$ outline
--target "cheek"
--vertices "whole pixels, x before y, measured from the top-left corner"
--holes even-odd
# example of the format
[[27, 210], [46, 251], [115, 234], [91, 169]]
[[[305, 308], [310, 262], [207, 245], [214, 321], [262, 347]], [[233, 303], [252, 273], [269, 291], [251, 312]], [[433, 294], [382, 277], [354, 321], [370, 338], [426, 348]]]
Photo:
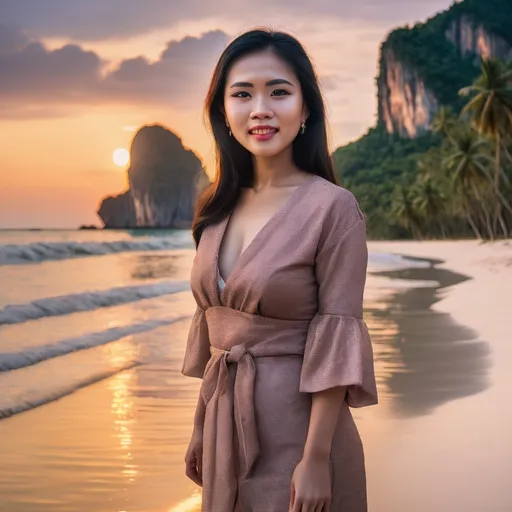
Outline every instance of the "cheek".
[[227, 100], [224, 107], [225, 109], [226, 115], [231, 125], [236, 126], [242, 123], [246, 124], [251, 112], [250, 107], [248, 102], [234, 102]]
[[289, 99], [288, 101], [283, 101], [277, 106], [275, 111], [282, 124], [291, 125], [285, 127], [295, 128], [295, 123], [300, 123], [302, 112], [302, 102], [298, 99], [294, 97]]

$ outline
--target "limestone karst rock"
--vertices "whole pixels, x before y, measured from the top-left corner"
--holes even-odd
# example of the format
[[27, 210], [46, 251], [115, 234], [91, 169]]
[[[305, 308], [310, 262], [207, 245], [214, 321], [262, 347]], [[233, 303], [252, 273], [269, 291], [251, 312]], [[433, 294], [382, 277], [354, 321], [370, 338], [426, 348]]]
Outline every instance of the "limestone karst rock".
[[[445, 50], [457, 55], [461, 60], [453, 62], [454, 67], [460, 66], [459, 75], [463, 73], [462, 66], [467, 64], [462, 59], [467, 59], [475, 65], [475, 70], [480, 67], [480, 59], [497, 58], [507, 61], [512, 61], [512, 32], [508, 31], [507, 39], [496, 30], [495, 13], [503, 9], [502, 18], [510, 18], [510, 3], [505, 11], [505, 3], [501, 0], [471, 2], [467, 1], [455, 4], [448, 10], [438, 14], [425, 23], [411, 28], [399, 28], [392, 32], [381, 46], [380, 71], [377, 81], [378, 89], [378, 118], [389, 133], [412, 139], [428, 131], [432, 121], [440, 107], [446, 104], [446, 97], [440, 97], [440, 91], [433, 89], [425, 78], [425, 71], [436, 67], [442, 55], [442, 38], [447, 44]], [[466, 86], [470, 83], [452, 83], [450, 77], [446, 77], [443, 87], [447, 92], [452, 84], [454, 94], [458, 87]], [[488, 4], [489, 14], [487, 20], [477, 15]], [[418, 47], [419, 43], [430, 41], [431, 47]], [[429, 32], [440, 37], [436, 40], [425, 35]], [[414, 34], [425, 34], [421, 37], [414, 38]]]
[[179, 137], [161, 125], [143, 126], [136, 134], [132, 142], [130, 153], [130, 164], [128, 174], [129, 190], [116, 196], [110, 196], [103, 199], [97, 213], [107, 228], [189, 228], [193, 217], [193, 209], [197, 195], [204, 184], [206, 175], [200, 160], [192, 151], [184, 148]]

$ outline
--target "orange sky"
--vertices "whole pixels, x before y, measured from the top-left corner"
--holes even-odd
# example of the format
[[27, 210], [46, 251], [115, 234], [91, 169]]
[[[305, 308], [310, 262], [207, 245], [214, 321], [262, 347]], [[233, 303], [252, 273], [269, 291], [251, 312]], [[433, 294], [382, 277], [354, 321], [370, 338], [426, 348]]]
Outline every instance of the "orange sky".
[[[396, 25], [415, 21], [450, 5], [446, 0], [415, 1], [392, 0], [385, 9], [374, 0], [363, 2], [360, 12], [351, 7], [345, 16], [335, 0], [319, 0], [317, 16], [305, 9], [274, 10], [271, 5], [255, 20], [253, 3], [240, 2], [235, 5], [248, 7], [234, 17], [229, 0], [221, 0], [216, 14], [202, 17], [192, 11], [165, 26], [156, 15], [144, 25], [144, 10], [118, 23], [111, 33], [93, 33], [97, 28], [92, 14], [84, 12], [82, 25], [70, 26], [64, 11], [59, 25], [59, 1], [51, 0], [57, 19], [34, 12], [33, 18], [22, 12], [0, 12], [0, 19], [7, 19], [7, 25], [0, 26], [0, 75], [8, 76], [7, 84], [0, 83], [0, 228], [56, 227], [73, 228], [81, 224], [101, 224], [95, 212], [102, 197], [124, 191], [126, 184], [125, 169], [113, 165], [112, 154], [117, 147], [129, 147], [135, 129], [146, 123], [162, 123], [182, 137], [183, 143], [197, 152], [206, 163], [211, 162], [211, 142], [203, 126], [201, 108], [210, 70], [222, 47], [211, 43], [225, 36], [227, 40], [241, 31], [259, 24], [289, 30], [303, 42], [313, 59], [323, 83], [328, 108], [333, 148], [356, 138], [373, 124], [376, 109], [375, 88], [379, 44]], [[31, 42], [42, 43], [30, 52], [22, 48]], [[15, 58], [25, 66], [18, 77]], [[13, 41], [11, 47], [1, 48], [4, 40]], [[136, 81], [126, 88], [126, 76]], [[68, 43], [77, 47], [60, 51]], [[125, 62], [141, 55], [144, 60]], [[148, 9], [157, 0], [151, 0], [144, 9]], [[204, 35], [210, 31], [223, 31], [216, 34]], [[2, 38], [2, 28], [10, 36]], [[115, 73], [124, 60], [122, 71]], [[91, 34], [87, 32], [89, 18]]]

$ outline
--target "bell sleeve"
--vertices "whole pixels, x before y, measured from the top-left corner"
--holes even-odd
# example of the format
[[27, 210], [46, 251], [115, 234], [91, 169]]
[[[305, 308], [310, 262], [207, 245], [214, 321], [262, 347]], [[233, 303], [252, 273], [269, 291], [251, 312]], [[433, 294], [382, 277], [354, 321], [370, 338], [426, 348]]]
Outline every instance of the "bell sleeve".
[[378, 400], [374, 373], [373, 352], [367, 327], [362, 318], [363, 310], [363, 296], [366, 279], [368, 255], [366, 240], [366, 226], [364, 218], [355, 199], [350, 192], [345, 191], [345, 195], [334, 205], [325, 220], [315, 258], [315, 273], [318, 289], [318, 309], [309, 326], [300, 381], [300, 391], [313, 393], [339, 386], [346, 387], [346, 400], [351, 407], [361, 407], [376, 404]]
[[210, 358], [210, 346], [207, 322], [205, 316], [205, 311], [201, 308], [198, 305], [191, 321], [182, 369], [182, 374], [190, 377], [203, 378], [206, 366]]

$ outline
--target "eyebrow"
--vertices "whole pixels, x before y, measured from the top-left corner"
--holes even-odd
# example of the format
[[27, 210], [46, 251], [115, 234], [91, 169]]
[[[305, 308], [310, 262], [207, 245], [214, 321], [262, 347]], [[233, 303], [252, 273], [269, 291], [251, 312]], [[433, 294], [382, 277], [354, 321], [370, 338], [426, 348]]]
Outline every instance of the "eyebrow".
[[[293, 87], [292, 83], [285, 79], [280, 78], [278, 79], [274, 79], [269, 81], [264, 85], [269, 86], [277, 85], [284, 84], [285, 84], [289, 85]], [[253, 84], [249, 82], [236, 82], [230, 86], [230, 88], [241, 87], [254, 87], [254, 84]]]

